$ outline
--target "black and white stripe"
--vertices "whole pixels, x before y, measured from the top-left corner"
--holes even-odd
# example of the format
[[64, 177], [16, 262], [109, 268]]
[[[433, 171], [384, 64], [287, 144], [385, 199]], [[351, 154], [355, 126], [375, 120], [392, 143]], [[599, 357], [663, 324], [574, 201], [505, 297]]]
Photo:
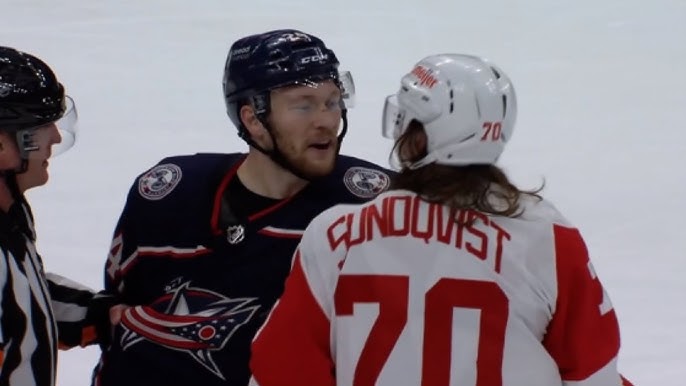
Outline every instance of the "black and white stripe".
[[[36, 252], [34, 242], [22, 232], [13, 232], [7, 235], [4, 231], [0, 248], [0, 281], [2, 285], [0, 325], [0, 341], [4, 357], [0, 370], [0, 385], [54, 386], [57, 348], [57, 332], [48, 292], [48, 285], [44, 276], [40, 257]], [[14, 239], [7, 240], [7, 236]], [[24, 245], [20, 247], [20, 240]]]
[[[57, 324], [59, 335], [59, 341], [60, 347], [67, 347], [84, 346], [95, 342], [84, 335], [84, 329], [90, 326], [95, 328], [94, 309], [99, 305], [98, 302], [106, 297], [104, 294], [98, 294], [94, 296], [93, 290], [61, 276], [48, 272], [46, 274], [53, 311]], [[103, 305], [102, 310], [109, 309], [108, 305]]]
[[30, 207], [21, 201], [14, 204], [7, 213], [0, 211], [0, 349], [3, 358], [0, 362], [0, 386], [54, 386], [58, 344], [65, 348], [96, 343], [95, 328], [104, 329], [101, 325], [107, 322], [107, 311], [112, 301], [106, 294], [95, 295], [92, 290], [60, 276], [44, 272], [42, 260], [35, 247], [35, 234]]

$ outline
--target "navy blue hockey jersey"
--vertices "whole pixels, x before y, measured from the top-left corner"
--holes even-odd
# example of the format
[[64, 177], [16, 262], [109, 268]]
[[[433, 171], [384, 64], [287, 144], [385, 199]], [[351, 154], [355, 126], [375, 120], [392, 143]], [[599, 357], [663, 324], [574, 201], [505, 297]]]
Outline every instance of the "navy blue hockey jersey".
[[338, 203], [357, 203], [367, 201], [386, 189], [390, 183], [388, 171], [372, 163], [346, 156], [339, 156], [334, 173], [312, 182], [296, 195], [246, 217], [233, 217], [227, 202], [227, 190], [245, 154], [197, 154], [168, 158], [138, 177], [131, 189], [116, 229], [106, 267], [105, 290], [117, 293], [123, 302], [133, 306], [124, 312], [121, 323], [116, 327], [111, 347], [105, 349], [94, 373], [93, 385], [114, 386], [247, 385], [249, 378], [249, 356], [251, 340], [282, 292], [285, 279], [289, 273], [292, 255], [306, 226], [317, 214]]

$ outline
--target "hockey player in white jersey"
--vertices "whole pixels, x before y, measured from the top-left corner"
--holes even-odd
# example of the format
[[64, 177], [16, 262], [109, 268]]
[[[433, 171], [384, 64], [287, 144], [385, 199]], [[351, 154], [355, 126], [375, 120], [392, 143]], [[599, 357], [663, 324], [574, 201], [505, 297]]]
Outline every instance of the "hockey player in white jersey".
[[254, 385], [369, 386], [373, 385], [472, 386], [607, 386], [631, 385], [618, 373], [619, 328], [613, 307], [593, 269], [581, 233], [536, 191], [523, 191], [511, 183], [505, 173], [495, 164], [513, 133], [517, 109], [514, 87], [503, 71], [484, 59], [467, 55], [447, 54], [426, 57], [402, 78], [400, 90], [385, 101], [383, 134], [395, 140], [394, 154], [402, 167], [390, 190], [365, 205], [339, 205], [317, 216], [306, 231], [296, 254], [285, 292], [254, 341], [251, 365]]

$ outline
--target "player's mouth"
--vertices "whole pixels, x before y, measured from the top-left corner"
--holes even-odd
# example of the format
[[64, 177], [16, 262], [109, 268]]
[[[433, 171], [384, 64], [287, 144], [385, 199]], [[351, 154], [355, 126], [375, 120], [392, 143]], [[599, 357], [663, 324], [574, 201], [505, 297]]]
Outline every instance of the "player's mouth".
[[308, 148], [312, 148], [318, 150], [326, 150], [330, 149], [333, 145], [333, 141], [331, 140], [327, 140], [325, 141], [320, 141], [309, 144]]

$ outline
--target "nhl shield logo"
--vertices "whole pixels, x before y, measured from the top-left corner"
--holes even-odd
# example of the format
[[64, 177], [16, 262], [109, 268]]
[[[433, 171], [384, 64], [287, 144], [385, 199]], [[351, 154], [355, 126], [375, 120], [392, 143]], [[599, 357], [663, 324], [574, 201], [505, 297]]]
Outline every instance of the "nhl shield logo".
[[159, 200], [167, 195], [176, 187], [182, 176], [182, 171], [176, 164], [163, 164], [156, 166], [140, 177], [138, 185], [138, 190], [141, 196], [149, 200]]
[[390, 179], [388, 175], [378, 170], [361, 167], [351, 167], [346, 172], [344, 176], [344, 183], [350, 192], [359, 197], [364, 198], [372, 198], [385, 191], [390, 186]]
[[230, 244], [234, 245], [239, 243], [244, 240], [245, 236], [245, 228], [241, 225], [232, 225], [227, 228], [227, 240]]

